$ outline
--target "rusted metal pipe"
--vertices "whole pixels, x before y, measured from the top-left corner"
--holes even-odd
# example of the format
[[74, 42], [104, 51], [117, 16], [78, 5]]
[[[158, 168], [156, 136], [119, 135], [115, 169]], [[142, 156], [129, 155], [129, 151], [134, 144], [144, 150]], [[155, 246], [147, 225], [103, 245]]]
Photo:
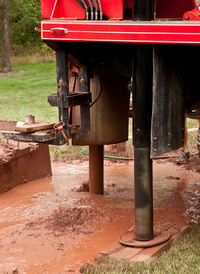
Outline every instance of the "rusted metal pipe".
[[104, 146], [102, 145], [90, 145], [89, 148], [89, 191], [90, 193], [103, 195], [104, 193]]

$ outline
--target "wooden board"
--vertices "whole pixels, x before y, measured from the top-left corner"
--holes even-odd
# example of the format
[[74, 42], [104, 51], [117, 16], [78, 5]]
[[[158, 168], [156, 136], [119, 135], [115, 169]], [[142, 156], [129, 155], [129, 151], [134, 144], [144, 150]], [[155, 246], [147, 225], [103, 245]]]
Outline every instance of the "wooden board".
[[15, 127], [15, 131], [21, 132], [24, 133], [28, 133], [44, 130], [48, 129], [52, 129], [55, 123], [52, 123], [42, 122], [40, 123], [30, 124], [26, 124], [22, 126], [17, 126]]
[[39, 131], [32, 133], [28, 134], [15, 131], [5, 131], [0, 130], [0, 139], [2, 138], [9, 139], [17, 141], [28, 142], [43, 143], [55, 140], [56, 139], [56, 135], [54, 130], [52, 130], [46, 129], [48, 130]]

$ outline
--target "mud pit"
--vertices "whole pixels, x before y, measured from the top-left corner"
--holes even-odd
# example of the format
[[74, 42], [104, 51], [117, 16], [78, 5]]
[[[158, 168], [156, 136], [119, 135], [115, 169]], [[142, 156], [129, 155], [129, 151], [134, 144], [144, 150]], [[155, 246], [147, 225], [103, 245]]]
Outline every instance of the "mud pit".
[[[2, 139], [0, 139], [0, 193], [3, 193], [16, 186], [34, 180], [48, 176], [51, 176], [51, 168], [49, 152], [47, 145], [41, 145], [33, 143], [25, 143]], [[5, 123], [6, 128], [9, 129], [10, 125], [12, 127], [13, 122]], [[1, 120], [0, 129], [3, 124]]]
[[[133, 177], [133, 162], [127, 163], [117, 163], [105, 162], [105, 196], [92, 195], [87, 192], [80, 192], [81, 187], [88, 179], [88, 163], [76, 161], [65, 163], [52, 163], [53, 177], [34, 181], [17, 187], [6, 193], [0, 195], [0, 273], [14, 273], [14, 269], [21, 273], [60, 273], [76, 272], [85, 263], [93, 263], [95, 258], [103, 249], [116, 243], [120, 235], [134, 226], [134, 200]], [[172, 235], [178, 231], [180, 227], [191, 222], [199, 222], [199, 209], [196, 200], [200, 198], [200, 174], [186, 169], [166, 160], [156, 160], [154, 164], [154, 222], [156, 230], [169, 230]]]

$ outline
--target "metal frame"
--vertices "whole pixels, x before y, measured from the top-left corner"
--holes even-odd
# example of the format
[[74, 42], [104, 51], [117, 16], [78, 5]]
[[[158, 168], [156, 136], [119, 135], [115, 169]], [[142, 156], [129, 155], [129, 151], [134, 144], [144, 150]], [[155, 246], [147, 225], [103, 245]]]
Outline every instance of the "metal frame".
[[[97, 42], [130, 43], [142, 43], [165, 44], [200, 44], [200, 24], [196, 22], [180, 21], [137, 21], [139, 22], [131, 21], [101, 21], [97, 22], [81, 21], [63, 21], [55, 20], [53, 21], [50, 20], [41, 22], [41, 39], [45, 41], [63, 41], [92, 42]], [[50, 29], [55, 29], [58, 28], [62, 28], [68, 31], [67, 32], [62, 35], [52, 34]]]

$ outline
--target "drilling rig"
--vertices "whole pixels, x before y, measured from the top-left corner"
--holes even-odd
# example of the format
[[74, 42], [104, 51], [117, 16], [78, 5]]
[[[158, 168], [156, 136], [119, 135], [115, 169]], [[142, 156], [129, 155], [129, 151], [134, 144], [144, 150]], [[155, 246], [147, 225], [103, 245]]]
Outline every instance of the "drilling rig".
[[73, 145], [89, 145], [90, 156], [89, 181], [90, 192], [103, 195], [103, 145], [108, 144], [118, 143], [128, 140], [129, 99], [131, 93], [133, 104], [133, 129], [135, 192], [135, 239], [139, 242], [148, 242], [154, 240], [153, 225], [153, 210], [152, 159], [162, 154], [182, 147], [184, 139], [184, 117], [185, 109], [189, 109], [194, 112], [193, 105], [200, 100], [200, 92], [197, 84], [198, 72], [195, 64], [198, 64], [200, 39], [200, 1], [196, 0], [103, 0], [41, 0], [41, 14], [43, 19], [41, 23], [41, 40], [56, 52], [57, 84], [57, 92], [48, 96], [48, 101], [50, 105], [58, 108], [58, 123], [50, 129], [32, 133], [0, 132], [3, 137], [23, 141], [28, 141], [59, 145], [65, 145], [71, 137]]

